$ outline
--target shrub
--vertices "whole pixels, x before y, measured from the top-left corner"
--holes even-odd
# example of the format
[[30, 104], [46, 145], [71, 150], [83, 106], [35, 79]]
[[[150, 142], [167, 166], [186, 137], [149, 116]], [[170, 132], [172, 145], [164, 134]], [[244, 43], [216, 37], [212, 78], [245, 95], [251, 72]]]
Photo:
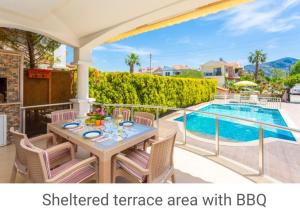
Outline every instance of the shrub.
[[216, 89], [217, 81], [212, 79], [195, 79], [185, 78], [163, 77], [155, 75], [134, 74], [126, 73], [104, 73], [94, 70], [90, 70], [90, 96], [96, 99], [97, 102], [102, 103], [136, 104], [161, 106], [176, 107], [185, 107], [201, 103], [202, 102], [209, 101], [212, 96], [216, 93]]
[[300, 61], [298, 61], [292, 66], [291, 71], [291, 73], [289, 74], [293, 75], [300, 74]]
[[290, 88], [294, 86], [295, 84], [300, 83], [300, 74], [294, 74], [296, 75], [292, 75], [288, 77], [288, 78], [285, 82], [286, 85], [290, 87]]
[[203, 72], [195, 70], [189, 69], [187, 70], [183, 70], [181, 74], [176, 76], [176, 77], [187, 78], [203, 78]]

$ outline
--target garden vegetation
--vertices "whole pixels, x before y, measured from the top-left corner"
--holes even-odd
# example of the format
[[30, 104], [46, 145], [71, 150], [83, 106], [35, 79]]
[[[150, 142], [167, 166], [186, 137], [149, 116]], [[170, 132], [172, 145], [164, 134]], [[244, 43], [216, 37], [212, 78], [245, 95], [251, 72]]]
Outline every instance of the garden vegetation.
[[189, 69], [185, 70], [179, 75], [176, 75], [176, 77], [187, 78], [203, 78], [203, 72], [195, 70]]
[[164, 77], [154, 75], [122, 73], [105, 73], [95, 70], [90, 70], [90, 96], [96, 98], [96, 102], [103, 103], [136, 104], [161, 106], [176, 107], [186, 107], [208, 101], [215, 95], [216, 91], [217, 81], [213, 79], [194, 79], [186, 78]]
[[294, 64], [291, 70], [290, 76], [288, 78], [285, 83], [285, 84], [291, 88], [292, 87], [296, 84], [299, 84], [300, 82], [300, 61], [299, 61], [295, 64]]

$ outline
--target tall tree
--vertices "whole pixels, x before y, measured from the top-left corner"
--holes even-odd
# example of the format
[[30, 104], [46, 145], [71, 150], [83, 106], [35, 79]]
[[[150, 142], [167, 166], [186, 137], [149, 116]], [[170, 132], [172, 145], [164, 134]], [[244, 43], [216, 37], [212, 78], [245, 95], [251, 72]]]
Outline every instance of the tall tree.
[[140, 62], [139, 56], [133, 53], [130, 54], [126, 57], [125, 62], [130, 68], [130, 73], [134, 73], [134, 69], [135, 65], [139, 66], [141, 65]]
[[273, 69], [271, 72], [271, 77], [273, 81], [283, 80], [286, 76], [286, 75], [285, 71], [284, 71], [280, 69]]
[[18, 29], [4, 28], [0, 27], [0, 48], [4, 49], [8, 48], [19, 51], [23, 52], [24, 56], [24, 61], [27, 67], [34, 68], [38, 65], [36, 64], [44, 63], [53, 64], [53, 53], [61, 44], [43, 35], [38, 34], [27, 31], [19, 30]]
[[255, 50], [255, 52], [251, 52], [249, 57], [248, 58], [249, 62], [253, 64], [255, 64], [255, 79], [257, 82], [258, 78], [259, 68], [260, 64], [265, 62], [267, 58], [267, 54], [262, 51], [264, 50]]
[[291, 68], [291, 74], [290, 72], [291, 75], [300, 74], [300, 61], [297, 61]]

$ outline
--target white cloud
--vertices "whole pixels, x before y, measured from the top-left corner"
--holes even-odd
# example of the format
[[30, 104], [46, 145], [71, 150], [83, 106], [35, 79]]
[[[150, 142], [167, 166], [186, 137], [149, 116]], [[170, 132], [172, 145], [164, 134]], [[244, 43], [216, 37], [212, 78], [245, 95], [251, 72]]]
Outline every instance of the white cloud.
[[103, 46], [102, 47], [101, 45], [96, 47], [92, 50], [100, 51], [107, 50], [107, 48]]
[[287, 7], [288, 7], [294, 4], [294, 5], [299, 3], [299, 0], [285, 0], [284, 6]]
[[278, 32], [291, 30], [293, 28], [298, 24], [300, 17], [300, 11], [297, 11], [297, 13], [291, 12], [292, 9], [300, 3], [300, 0], [262, 0], [247, 4], [246, 4], [228, 11], [221, 15], [216, 16], [218, 19], [225, 18], [224, 30], [228, 30], [232, 32], [239, 33], [243, 33], [248, 31], [253, 28], [261, 30], [267, 32]]
[[274, 32], [287, 31], [292, 29], [297, 26], [296, 25], [298, 21], [299, 19], [300, 21], [300, 15], [294, 15], [296, 16], [291, 16], [286, 18], [278, 19], [274, 24], [270, 25], [267, 29], [268, 32]]
[[147, 55], [152, 51], [145, 49], [141, 48], [137, 48], [125, 45], [117, 44], [112, 44], [112, 49], [110, 50], [117, 52], [134, 53], [138, 54], [139, 55]]
[[115, 44], [112, 44], [104, 46], [99, 46], [95, 48], [94, 49], [94, 50], [99, 51], [108, 51], [112, 52], [127, 53], [133, 53], [137, 54], [141, 56], [149, 55], [150, 53], [155, 54], [159, 53], [157, 49], [153, 49], [149, 48], [150, 49], [144, 48], [139, 48], [126, 45], [114, 43]]

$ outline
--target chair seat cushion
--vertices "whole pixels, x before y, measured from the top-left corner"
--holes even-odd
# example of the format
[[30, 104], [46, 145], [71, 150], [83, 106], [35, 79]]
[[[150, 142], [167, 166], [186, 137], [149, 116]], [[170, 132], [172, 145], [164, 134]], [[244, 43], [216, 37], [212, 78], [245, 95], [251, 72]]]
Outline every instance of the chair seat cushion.
[[[143, 168], [147, 168], [148, 163], [150, 156], [147, 152], [146, 152], [142, 150], [136, 149], [129, 152], [129, 153], [125, 155], [127, 157], [139, 165]], [[119, 167], [123, 169], [129, 173], [130, 174], [136, 177], [140, 182], [144, 182], [146, 181], [146, 177], [135, 170], [130, 166], [127, 165], [127, 164], [120, 161], [118, 161]]]
[[70, 156], [70, 150], [66, 148], [67, 149], [61, 149], [63, 150], [53, 152], [48, 154], [49, 158], [49, 160], [50, 164], [51, 164], [58, 161], [58, 160], [62, 160], [60, 159]]
[[[77, 183], [81, 182], [90, 177], [94, 175], [96, 172], [94, 167], [90, 165], [87, 165], [75, 171], [71, 174], [67, 176], [60, 181], [58, 182], [65, 183]], [[76, 159], [74, 159], [56, 168], [51, 171], [51, 176], [54, 177], [65, 170], [80, 162], [80, 160]]]
[[52, 177], [53, 177], [65, 170], [78, 163], [81, 160], [75, 159], [71, 160], [70, 161], [63, 164], [51, 170], [51, 173]]

